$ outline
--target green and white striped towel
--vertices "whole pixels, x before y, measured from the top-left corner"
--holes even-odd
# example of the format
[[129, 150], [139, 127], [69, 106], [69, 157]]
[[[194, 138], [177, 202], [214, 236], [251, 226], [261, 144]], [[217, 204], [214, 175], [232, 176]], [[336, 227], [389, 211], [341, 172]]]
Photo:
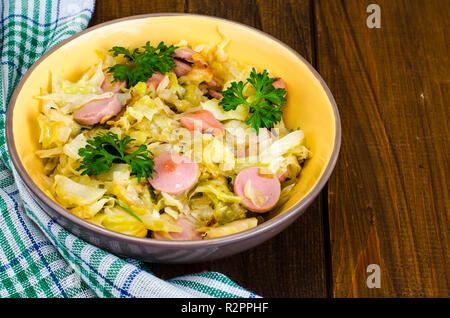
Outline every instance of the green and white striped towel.
[[220, 273], [206, 272], [184, 276], [165, 281], [154, 276], [141, 262], [130, 259], [123, 259], [87, 243], [68, 232], [50, 219], [47, 215], [34, 201], [15, 171], [11, 163], [5, 141], [5, 128], [6, 110], [10, 96], [27, 69], [45, 52], [56, 44], [86, 27], [94, 9], [94, 0], [1, 0], [1, 23], [0, 114], [0, 210], [0, 297], [248, 297], [252, 298], [257, 296], [237, 285]]

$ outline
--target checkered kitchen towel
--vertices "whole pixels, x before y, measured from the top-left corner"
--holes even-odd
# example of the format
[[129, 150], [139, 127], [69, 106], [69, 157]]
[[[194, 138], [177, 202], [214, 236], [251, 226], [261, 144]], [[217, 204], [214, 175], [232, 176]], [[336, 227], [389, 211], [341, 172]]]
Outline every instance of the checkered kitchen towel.
[[9, 98], [23, 75], [39, 56], [56, 44], [86, 27], [94, 9], [94, 0], [1, 0], [1, 18], [0, 119], [0, 219], [0, 297], [197, 297], [255, 297], [255, 295], [243, 289], [220, 273], [206, 272], [179, 277], [168, 281], [164, 281], [156, 277], [139, 261], [120, 258], [83, 241], [68, 232], [52, 221], [40, 207], [36, 205], [11, 164], [5, 141], [5, 116]]

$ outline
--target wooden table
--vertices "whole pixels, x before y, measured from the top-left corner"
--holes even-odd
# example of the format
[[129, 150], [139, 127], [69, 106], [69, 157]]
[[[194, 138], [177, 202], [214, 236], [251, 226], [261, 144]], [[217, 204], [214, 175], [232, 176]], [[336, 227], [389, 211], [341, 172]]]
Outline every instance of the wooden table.
[[[341, 152], [335, 171], [318, 199], [292, 226], [271, 240], [251, 250], [232, 257], [212, 262], [188, 265], [149, 264], [150, 269], [157, 275], [166, 278], [205, 270], [223, 272], [237, 283], [265, 297], [449, 297], [449, 216], [450, 206], [449, 189], [450, 169], [449, 165], [450, 39], [450, 8], [448, 0], [310, 0], [150, 0], [117, 1], [97, 0], [91, 25], [122, 17], [146, 13], [169, 12], [184, 12], [218, 16], [248, 24], [271, 34], [294, 48], [315, 66], [333, 92], [340, 111], [343, 132]], [[381, 28], [368, 28], [366, 8], [374, 2], [381, 8]], [[381, 288], [368, 288], [366, 284], [368, 264], [377, 264], [380, 268]]]

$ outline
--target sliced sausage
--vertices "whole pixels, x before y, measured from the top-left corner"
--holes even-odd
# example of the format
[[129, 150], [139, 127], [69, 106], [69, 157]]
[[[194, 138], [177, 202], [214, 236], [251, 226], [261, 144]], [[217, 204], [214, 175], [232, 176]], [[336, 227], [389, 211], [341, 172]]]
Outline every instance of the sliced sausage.
[[223, 98], [223, 95], [220, 93], [214, 90], [210, 89], [208, 91], [208, 95], [215, 99], [220, 100]]
[[280, 183], [277, 177], [272, 175], [262, 175], [259, 173], [260, 167], [251, 167], [241, 171], [236, 177], [234, 185], [234, 190], [235, 194], [243, 198], [242, 205], [253, 212], [266, 212], [273, 208], [279, 199], [281, 190]]
[[214, 116], [210, 111], [206, 110], [200, 110], [195, 112], [187, 113], [182, 114], [180, 121], [181, 125], [190, 130], [193, 131], [196, 129], [200, 129], [202, 133], [210, 133], [214, 135], [214, 136], [222, 134], [225, 130], [225, 128]]
[[184, 76], [185, 75], [190, 72], [192, 68], [190, 64], [174, 59], [174, 61], [176, 65], [172, 70], [176, 75], [178, 77]]
[[287, 94], [286, 85], [286, 83], [280, 78], [276, 79], [272, 84], [272, 85], [275, 89], [280, 88], [285, 89], [286, 91], [286, 93], [284, 95], [285, 98]]
[[174, 221], [182, 228], [182, 232], [165, 232], [159, 231], [153, 232], [153, 238], [159, 240], [200, 240], [202, 237], [200, 232], [196, 231], [194, 226], [192, 222], [186, 218], [180, 218]]
[[99, 123], [103, 123], [110, 118], [116, 115], [121, 111], [122, 107], [121, 102], [115, 94], [112, 97], [104, 99], [93, 101], [85, 105], [79, 110], [74, 114], [74, 119], [81, 124], [86, 125], [93, 125]]
[[206, 83], [207, 85], [208, 86], [212, 88], [216, 88], [218, 86], [217, 82], [213, 79]]
[[286, 85], [284, 81], [280, 78], [279, 78], [275, 80], [272, 84], [273, 87], [277, 88], [281, 88], [286, 89]]
[[121, 91], [121, 89], [126, 87], [126, 81], [119, 81], [113, 82], [114, 78], [111, 73], [106, 73], [105, 76], [105, 78], [101, 86], [101, 89], [105, 92], [110, 92], [117, 93]]
[[188, 190], [197, 182], [199, 175], [199, 169], [198, 164], [186, 156], [178, 154], [164, 153], [154, 159], [154, 168], [156, 171], [151, 178], [147, 178], [152, 187], [158, 191], [165, 192], [169, 194], [179, 194]]
[[202, 56], [197, 52], [187, 47], [182, 47], [184, 48], [179, 48], [174, 51], [175, 54], [173, 56], [174, 58], [185, 61], [192, 64], [198, 64], [204, 67], [208, 66], [206, 61], [205, 61], [203, 56]]
[[182, 47], [184, 48], [178, 48], [173, 52], [175, 53], [173, 56], [173, 57], [184, 60], [191, 63], [195, 63], [196, 61], [192, 58], [193, 54], [198, 54], [197, 52], [187, 47]]
[[164, 76], [160, 72], [156, 72], [158, 73], [155, 73], [147, 80], [146, 85], [149, 86], [151, 85], [156, 89], [162, 80], [163, 80]]

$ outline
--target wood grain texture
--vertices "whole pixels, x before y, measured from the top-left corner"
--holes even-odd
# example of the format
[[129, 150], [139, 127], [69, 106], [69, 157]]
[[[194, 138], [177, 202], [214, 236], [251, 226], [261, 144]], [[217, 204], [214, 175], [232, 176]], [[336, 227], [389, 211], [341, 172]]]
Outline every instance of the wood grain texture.
[[[450, 202], [449, 197], [449, 131], [448, 118], [450, 51], [449, 39], [450, 27], [450, 8], [446, 1], [398, 1], [378, 0], [340, 1], [314, 1], [317, 30], [317, 61], [319, 70], [335, 96], [341, 115], [343, 131], [340, 159], [328, 186], [333, 297], [449, 297], [448, 234]], [[372, 2], [381, 6], [381, 29], [369, 29], [366, 25], [366, 8]], [[368, 289], [366, 285], [366, 269], [369, 264], [379, 264], [381, 268], [381, 289]]]
[[[328, 296], [324, 244], [324, 235], [322, 223], [322, 205], [319, 198], [292, 226], [279, 235], [258, 247], [238, 255], [213, 262], [185, 265], [147, 264], [157, 276], [165, 279], [201, 271], [218, 271], [224, 273], [237, 283], [258, 294], [267, 297], [324, 297]], [[91, 25], [126, 16], [146, 13], [167, 12], [185, 12], [217, 16], [248, 24], [271, 34], [293, 47], [309, 61], [313, 60], [310, 23], [310, 1], [244, 1], [238, 0], [216, 1], [176, 1], [172, 0], [156, 1], [123, 1], [97, 0], [94, 14]]]
[[134, 15], [153, 13], [174, 12], [183, 13], [185, 10], [186, 1], [182, 0], [124, 0], [120, 1], [114, 0], [97, 0], [95, 4], [95, 10], [89, 25], [90, 26], [111, 20]]

